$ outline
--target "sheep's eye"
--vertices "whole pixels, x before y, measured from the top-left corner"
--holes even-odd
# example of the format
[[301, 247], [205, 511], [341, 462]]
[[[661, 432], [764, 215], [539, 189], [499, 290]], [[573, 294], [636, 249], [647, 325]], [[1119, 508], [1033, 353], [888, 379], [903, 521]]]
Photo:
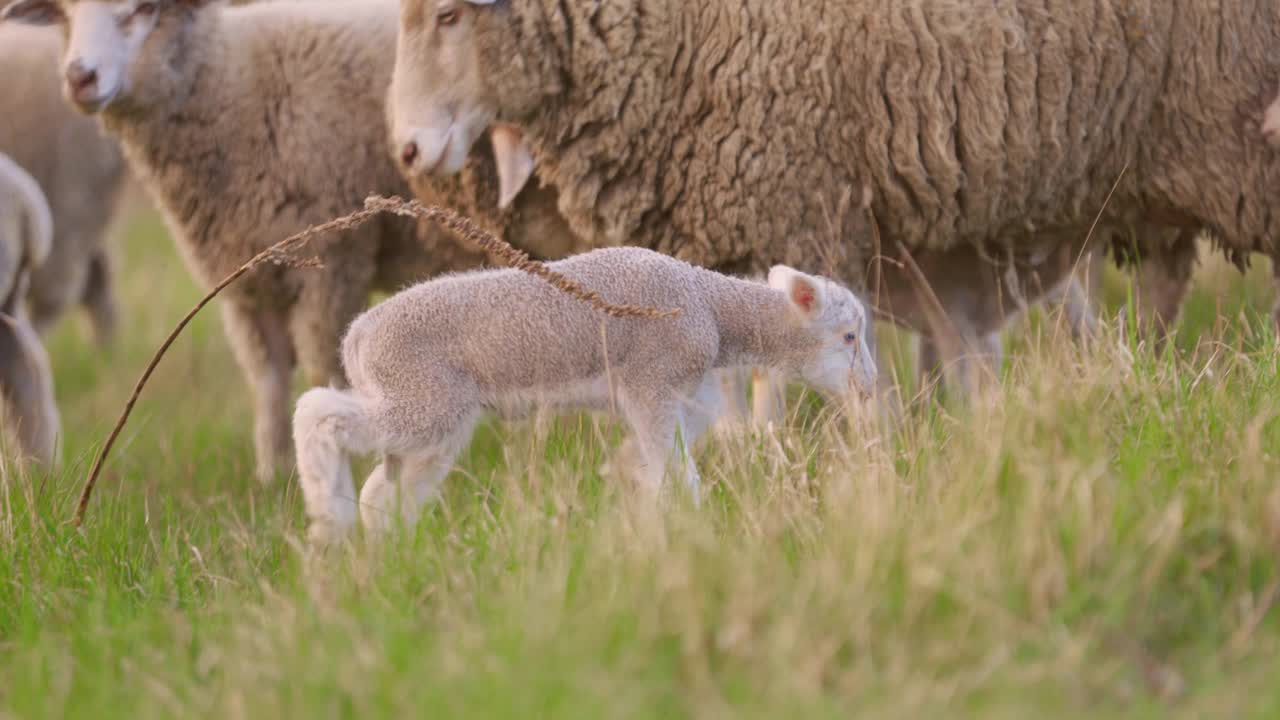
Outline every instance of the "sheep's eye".
[[142, 2], [135, 7], [133, 15], [139, 17], [147, 17], [155, 14], [158, 9], [158, 5], [154, 2]]
[[851, 345], [857, 343], [857, 335], [852, 332], [844, 334], [844, 343]]
[[437, 24], [441, 27], [445, 27], [455, 25], [458, 19], [458, 10], [450, 8], [439, 12], [437, 16]]

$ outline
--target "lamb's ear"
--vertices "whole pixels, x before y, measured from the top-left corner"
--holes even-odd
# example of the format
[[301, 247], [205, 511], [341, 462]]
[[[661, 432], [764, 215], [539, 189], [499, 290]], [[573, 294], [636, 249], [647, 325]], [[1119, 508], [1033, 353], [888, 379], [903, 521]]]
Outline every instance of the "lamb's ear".
[[57, 3], [52, 0], [14, 0], [0, 10], [0, 22], [8, 21], [35, 26], [45, 26], [54, 24], [61, 21], [64, 16]]
[[494, 124], [490, 130], [490, 138], [495, 158], [499, 180], [499, 191], [498, 208], [503, 209], [510, 205], [531, 177], [534, 167], [534, 159], [528, 147], [524, 142], [521, 131], [516, 126], [505, 124]]
[[768, 278], [768, 286], [784, 293], [792, 306], [806, 321], [815, 320], [821, 312], [824, 301], [823, 289], [817, 279], [786, 266], [778, 265], [771, 268]]

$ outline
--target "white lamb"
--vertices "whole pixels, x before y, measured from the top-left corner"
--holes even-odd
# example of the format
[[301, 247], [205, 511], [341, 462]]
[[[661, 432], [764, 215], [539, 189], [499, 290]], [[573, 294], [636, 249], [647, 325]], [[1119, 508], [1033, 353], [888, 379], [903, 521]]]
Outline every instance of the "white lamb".
[[[616, 458], [646, 499], [655, 499], [678, 446], [692, 447], [712, 419], [708, 410], [719, 401], [719, 368], [765, 365], [799, 378], [826, 395], [869, 394], [878, 372], [867, 342], [868, 322], [865, 307], [850, 291], [830, 281], [778, 265], [770, 271], [767, 285], [717, 274], [650, 250], [608, 247], [549, 264], [552, 269], [595, 290], [611, 302], [680, 309], [673, 319], [609, 318], [538, 279], [515, 270], [494, 270], [452, 275], [413, 286], [366, 312], [352, 323], [342, 343], [342, 358], [351, 389], [314, 388], [298, 399], [292, 427], [312, 543], [326, 544], [343, 539], [357, 520], [357, 503], [347, 453], [379, 453], [383, 458], [359, 494], [360, 519], [368, 531], [385, 531], [396, 515], [413, 523], [423, 504], [432, 498], [485, 410], [509, 418], [523, 416], [536, 406], [607, 411], [620, 415], [632, 431]], [[677, 467], [697, 498], [698, 476], [688, 457]]]

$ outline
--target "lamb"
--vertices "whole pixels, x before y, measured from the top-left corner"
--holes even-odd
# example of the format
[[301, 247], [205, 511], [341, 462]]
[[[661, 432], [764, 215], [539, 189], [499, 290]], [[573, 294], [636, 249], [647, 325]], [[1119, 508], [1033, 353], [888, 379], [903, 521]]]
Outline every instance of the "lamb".
[[[394, 61], [397, 9], [393, 0], [347, 3], [319, 1], [267, 2], [232, 8], [204, 0], [16, 0], [2, 12], [5, 19], [30, 24], [59, 24], [69, 36], [64, 58], [65, 94], [82, 111], [98, 115], [108, 132], [121, 143], [129, 163], [160, 207], [189, 269], [201, 284], [210, 286], [276, 240], [358, 208], [367, 194], [407, 195], [409, 191], [388, 149], [384, 103]], [[472, 267], [484, 259], [433, 227], [418, 229], [408, 220], [385, 218], [312, 245], [322, 268], [264, 267], [245, 276], [220, 297], [225, 333], [254, 397], [256, 474], [262, 482], [291, 467], [290, 380], [296, 363], [301, 365], [310, 384], [345, 383], [338, 358], [340, 334], [367, 302], [371, 288], [392, 291], [443, 270]], [[437, 182], [440, 192], [464, 193], [461, 182]]]
[[0, 26], [0, 97], [8, 99], [0, 116], [0, 148], [35, 177], [48, 200], [54, 219], [53, 247], [46, 261], [32, 273], [28, 298], [31, 322], [38, 332], [45, 333], [69, 309], [79, 303], [86, 311], [95, 337], [101, 346], [109, 343], [115, 334], [118, 311], [113, 284], [114, 266], [109, 234], [115, 218], [120, 191], [128, 177], [119, 147], [102, 133], [97, 122], [74, 111], [60, 96], [61, 81], [57, 66], [63, 43], [56, 30]]
[[[917, 255], [973, 246], [994, 255], [1041, 256], [1085, 236], [1110, 195], [1115, 208], [1139, 208], [1145, 222], [1169, 228], [1207, 228], [1232, 255], [1273, 251], [1280, 215], [1269, 211], [1280, 182], [1280, 167], [1241, 129], [1253, 125], [1280, 70], [1280, 6], [1264, 0], [1192, 5], [1085, 0], [1046, 12], [1039, 0], [874, 2], [822, 0], [797, 6], [759, 0], [677, 3], [660, 0], [598, 2], [431, 0], [402, 6], [395, 142], [416, 147], [414, 173], [446, 175], [456, 170], [470, 145], [495, 122], [520, 127], [537, 177], [559, 189], [559, 207], [575, 231], [601, 245], [629, 241], [703, 264], [737, 264], [747, 269], [781, 261], [804, 266], [806, 251], [825, 237], [837, 239], [840, 276], [865, 286], [876, 237], [891, 257], [902, 247]], [[1219, 53], [1204, 37], [1232, 37], [1232, 53]], [[865, 190], [871, 198], [867, 213], [849, 200]], [[1203, 77], [1232, 77], [1234, 82], [1205, 85]]]
[[[384, 531], [397, 514], [412, 523], [424, 502], [435, 496], [457, 453], [464, 447], [483, 411], [519, 418], [536, 406], [618, 412], [632, 431], [616, 457], [645, 499], [657, 498], [679, 439], [690, 448], [709, 424], [700, 402], [718, 396], [716, 369], [761, 364], [798, 377], [824, 393], [840, 397], [872, 388], [878, 372], [867, 345], [868, 318], [861, 302], [845, 287], [780, 265], [769, 271], [768, 285], [725, 276], [649, 250], [629, 247], [599, 249], [550, 264], [550, 268], [599, 292], [611, 302], [679, 309], [677, 317], [660, 319], [609, 319], [536, 278], [512, 269], [452, 275], [417, 285], [368, 310], [353, 322], [341, 346], [351, 389], [313, 388], [299, 397], [294, 416], [294, 435], [311, 541], [324, 545], [344, 538], [356, 521], [356, 498], [346, 454], [379, 453], [383, 458], [358, 496], [360, 520], [372, 532]], [[698, 474], [686, 458], [682, 472], [696, 497]]]
[[24, 300], [32, 272], [48, 259], [53, 245], [53, 226], [50, 208], [34, 178], [7, 155], [0, 152], [0, 432], [6, 453], [15, 449], [24, 458], [52, 466], [57, 460], [57, 438], [60, 431], [60, 416], [54, 399], [52, 375], [47, 355], [28, 319]]

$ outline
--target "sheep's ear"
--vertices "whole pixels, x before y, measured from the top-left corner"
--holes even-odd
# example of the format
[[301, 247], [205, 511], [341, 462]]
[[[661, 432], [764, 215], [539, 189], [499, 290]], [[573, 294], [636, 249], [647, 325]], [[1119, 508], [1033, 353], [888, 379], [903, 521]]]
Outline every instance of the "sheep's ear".
[[52, 0], [14, 0], [0, 10], [0, 22], [7, 21], [36, 26], [45, 26], [54, 24], [61, 21], [64, 16], [57, 3]]
[[811, 321], [817, 318], [822, 309], [824, 298], [821, 286], [817, 279], [786, 266], [779, 265], [771, 268], [768, 278], [768, 286], [784, 293], [792, 306], [804, 319]]
[[510, 205], [531, 177], [534, 167], [534, 160], [532, 154], [524, 142], [521, 131], [515, 126], [506, 124], [496, 124], [491, 127], [490, 136], [499, 178], [499, 193], [498, 208], [503, 209]]

